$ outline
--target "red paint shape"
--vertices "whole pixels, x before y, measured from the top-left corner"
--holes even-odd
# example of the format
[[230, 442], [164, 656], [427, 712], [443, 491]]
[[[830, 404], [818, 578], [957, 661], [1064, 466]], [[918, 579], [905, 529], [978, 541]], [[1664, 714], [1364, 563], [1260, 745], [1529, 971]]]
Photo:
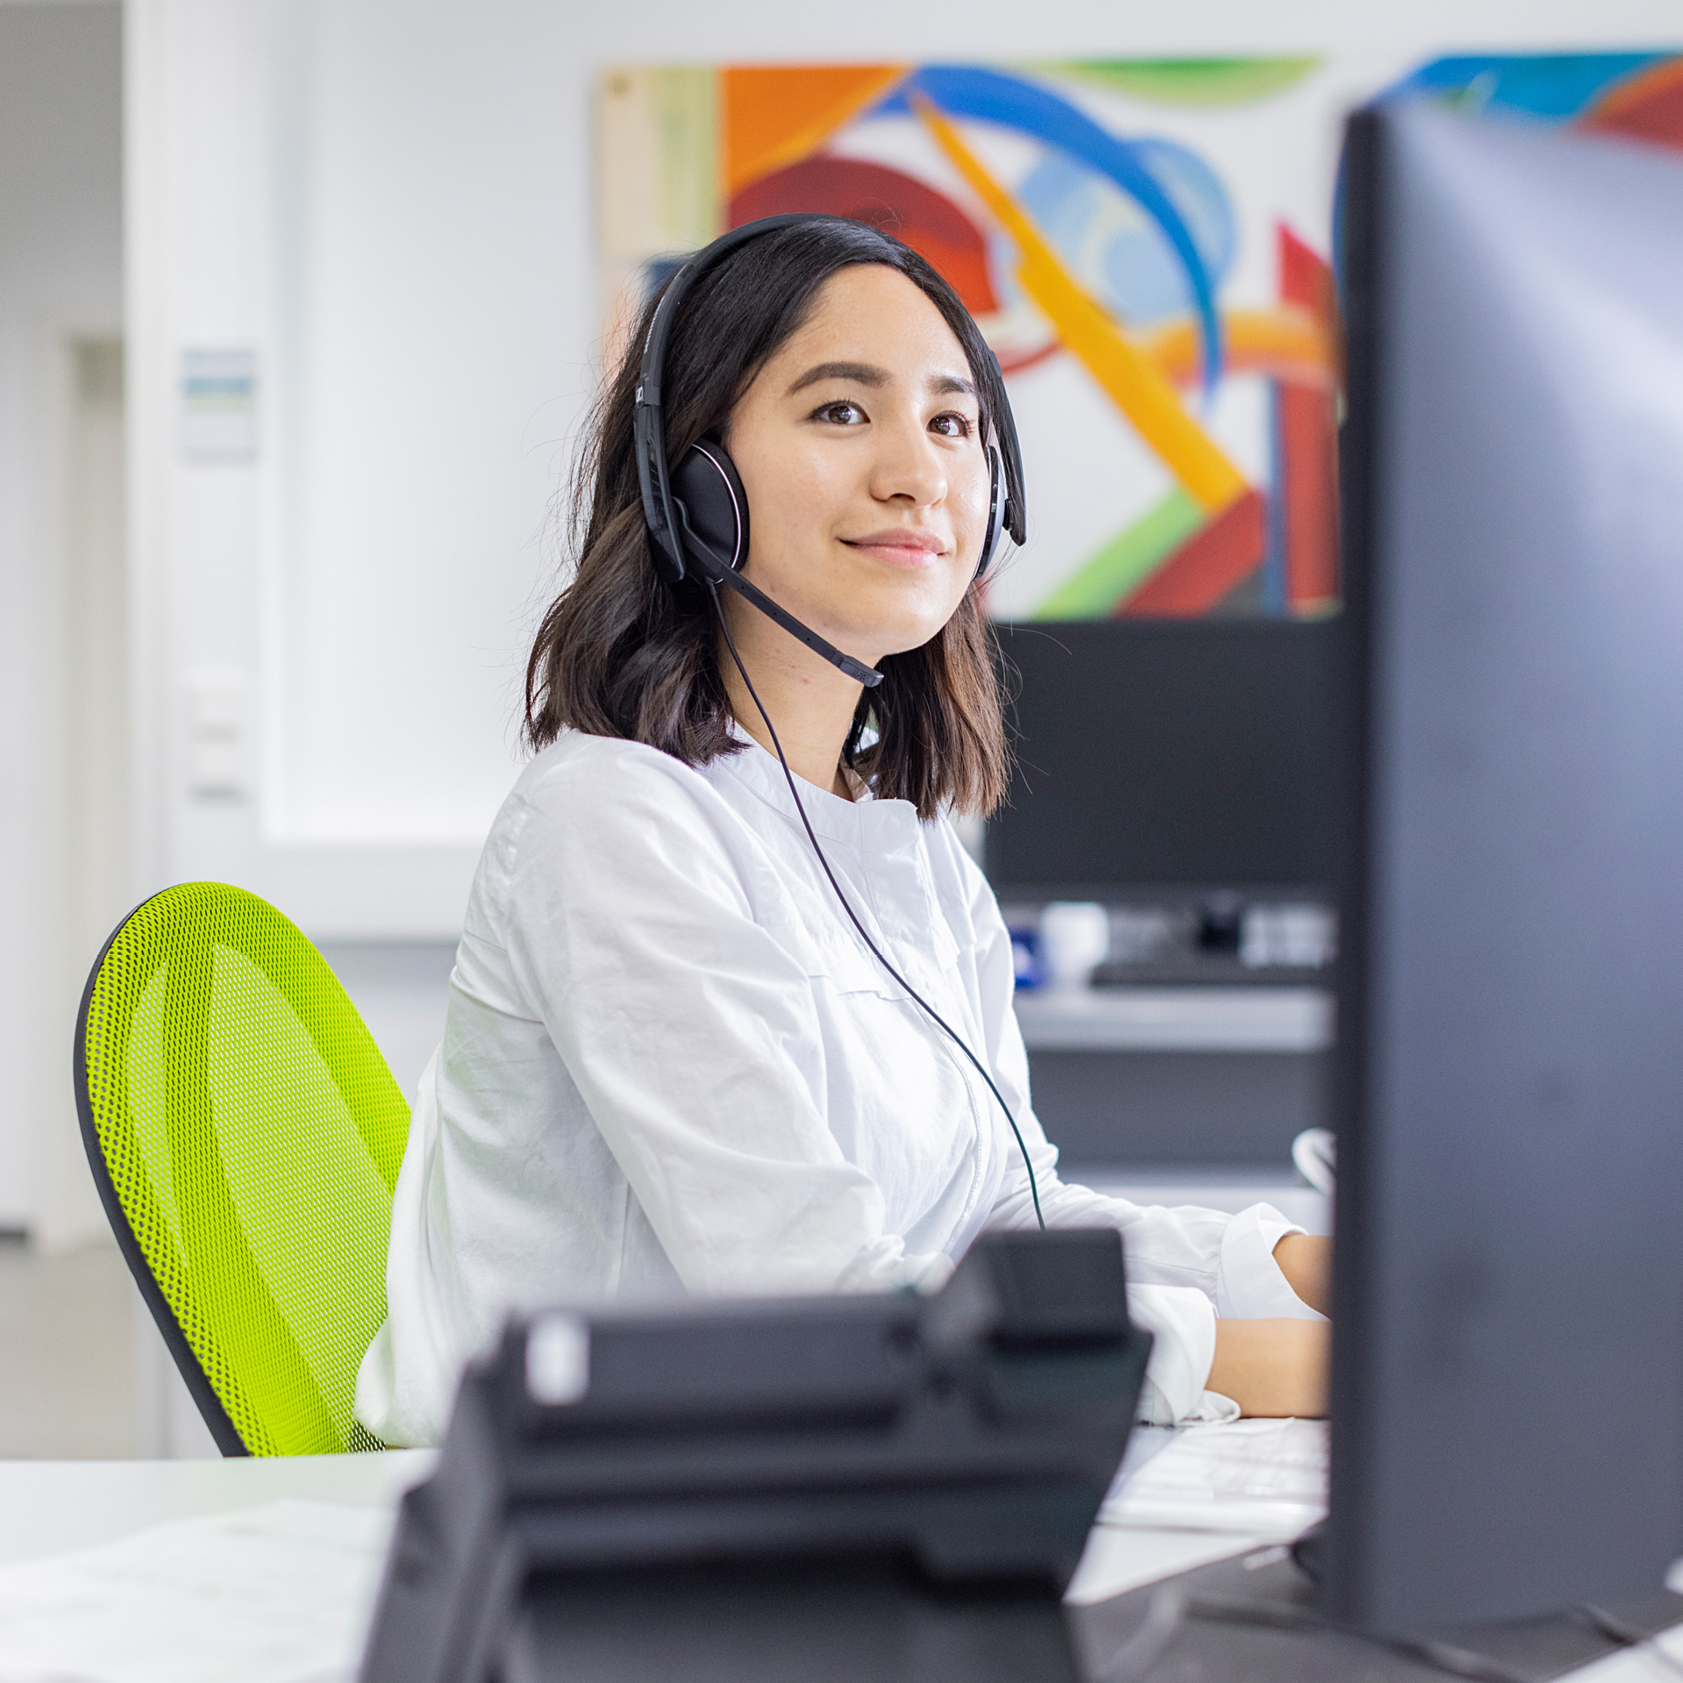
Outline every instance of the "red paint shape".
[[1297, 386], [1282, 385], [1278, 393], [1281, 456], [1276, 493], [1281, 497], [1285, 547], [1285, 581], [1288, 604], [1296, 610], [1326, 604], [1338, 595], [1336, 441], [1330, 399], [1323, 393]]
[[1683, 59], [1669, 59], [1658, 64], [1611, 88], [1577, 125], [1581, 128], [1620, 135], [1683, 150]]
[[1021, 352], [999, 351], [998, 356], [1001, 372], [1007, 376], [1027, 370], [1052, 357], [1063, 349], [1061, 342], [1054, 338], [1031, 350]]
[[992, 314], [999, 306], [991, 284], [984, 236], [960, 207], [925, 183], [886, 166], [855, 159], [820, 155], [807, 158], [759, 179], [732, 196], [728, 219], [732, 228], [764, 216], [804, 211], [842, 216], [865, 222], [901, 240], [926, 259], [950, 284], [973, 315]]
[[[1310, 387], [1281, 382], [1278, 389], [1280, 450], [1275, 491], [1281, 500], [1287, 602], [1294, 610], [1324, 605], [1338, 594], [1336, 424], [1333, 395]], [[1277, 226], [1280, 300], [1310, 309], [1329, 336], [1337, 334], [1336, 286], [1330, 267], [1283, 223]]]
[[1256, 490], [1248, 490], [1177, 549], [1119, 608], [1118, 617], [1186, 617], [1206, 614], [1263, 561], [1267, 544], [1266, 500]]
[[1283, 222], [1277, 224], [1280, 301], [1297, 304], [1310, 310], [1322, 326], [1336, 326], [1337, 313], [1335, 280], [1329, 264]]

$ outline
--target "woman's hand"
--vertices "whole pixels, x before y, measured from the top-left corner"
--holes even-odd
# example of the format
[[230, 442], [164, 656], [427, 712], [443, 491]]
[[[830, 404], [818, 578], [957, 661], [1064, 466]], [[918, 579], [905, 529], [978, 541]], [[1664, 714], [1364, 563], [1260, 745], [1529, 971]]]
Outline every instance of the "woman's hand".
[[1289, 1234], [1280, 1240], [1273, 1250], [1274, 1258], [1295, 1294], [1309, 1307], [1323, 1314], [1331, 1313], [1331, 1269], [1332, 1241], [1329, 1237]]
[[[1320, 1416], [1325, 1414], [1330, 1327], [1324, 1322], [1290, 1319], [1218, 1320], [1216, 1350], [1207, 1388], [1236, 1400], [1245, 1416]], [[1273, 1255], [1292, 1290], [1306, 1305], [1324, 1314], [1330, 1309], [1331, 1240], [1325, 1237], [1291, 1234], [1279, 1240]]]
[[1214, 1358], [1206, 1387], [1236, 1401], [1244, 1416], [1317, 1417], [1327, 1413], [1326, 1399], [1330, 1325], [1325, 1322], [1293, 1319], [1217, 1320]]

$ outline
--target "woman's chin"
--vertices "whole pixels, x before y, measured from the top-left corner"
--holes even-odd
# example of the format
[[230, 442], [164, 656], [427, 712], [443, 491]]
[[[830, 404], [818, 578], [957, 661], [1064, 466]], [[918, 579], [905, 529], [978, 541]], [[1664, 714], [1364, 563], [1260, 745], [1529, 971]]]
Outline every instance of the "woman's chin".
[[870, 665], [877, 665], [884, 659], [921, 648], [939, 634], [945, 621], [932, 623], [921, 622], [885, 629], [879, 621], [868, 628], [861, 627], [852, 634], [840, 633], [828, 639], [846, 652]]
[[850, 604], [851, 612], [830, 622], [844, 624], [850, 629], [830, 638], [841, 647], [858, 658], [872, 661], [921, 648], [939, 634], [958, 606], [943, 600], [933, 603], [918, 601], [909, 603], [903, 599], [869, 605], [879, 611], [861, 611], [858, 603]]

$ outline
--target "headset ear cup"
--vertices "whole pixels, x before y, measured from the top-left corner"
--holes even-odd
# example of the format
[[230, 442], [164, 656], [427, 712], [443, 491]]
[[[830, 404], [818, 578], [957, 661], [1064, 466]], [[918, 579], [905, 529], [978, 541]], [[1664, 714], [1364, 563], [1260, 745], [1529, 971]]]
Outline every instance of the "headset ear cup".
[[996, 551], [1006, 520], [1008, 501], [1002, 454], [996, 445], [989, 444], [987, 448], [990, 474], [988, 521], [986, 533], [974, 579], [980, 579], [989, 567]]
[[697, 556], [688, 542], [684, 547], [703, 575], [715, 572], [721, 561], [732, 570], [740, 570], [746, 559], [749, 537], [748, 505], [742, 482], [727, 452], [716, 440], [703, 439], [686, 452], [671, 476], [673, 497], [683, 505], [689, 531], [711, 554]]

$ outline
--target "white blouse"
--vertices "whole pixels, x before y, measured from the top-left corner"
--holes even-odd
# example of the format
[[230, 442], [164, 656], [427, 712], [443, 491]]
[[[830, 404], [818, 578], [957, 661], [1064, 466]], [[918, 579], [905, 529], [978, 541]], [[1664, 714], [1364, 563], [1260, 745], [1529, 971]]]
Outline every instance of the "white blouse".
[[[1034, 1225], [1027, 1172], [1005, 1119], [977, 1074], [865, 949], [824, 879], [775, 759], [754, 743], [699, 770], [638, 743], [568, 732], [527, 765], [494, 822], [475, 877], [451, 983], [444, 1041], [421, 1079], [392, 1211], [386, 1318], [358, 1372], [356, 1417], [388, 1445], [426, 1445], [440, 1440], [461, 1364], [494, 1337], [509, 1310], [633, 1297], [868, 1291], [939, 1284], [981, 1230]], [[1196, 1208], [1144, 1208], [1063, 1182], [1030, 1103], [1027, 1059], [1014, 1013], [1010, 941], [989, 886], [945, 820], [922, 823], [909, 802], [844, 798], [803, 783], [802, 800], [834, 870], [876, 943], [987, 1065], [1029, 1146], [1048, 1226], [1113, 1226], [1124, 1232], [1132, 1316], [1156, 1335], [1141, 1416], [1163, 1422], [1234, 1410], [1205, 1391], [1217, 1316], [1308, 1316], [1271, 1257], [1292, 1225], [1266, 1204], [1234, 1217]]]

